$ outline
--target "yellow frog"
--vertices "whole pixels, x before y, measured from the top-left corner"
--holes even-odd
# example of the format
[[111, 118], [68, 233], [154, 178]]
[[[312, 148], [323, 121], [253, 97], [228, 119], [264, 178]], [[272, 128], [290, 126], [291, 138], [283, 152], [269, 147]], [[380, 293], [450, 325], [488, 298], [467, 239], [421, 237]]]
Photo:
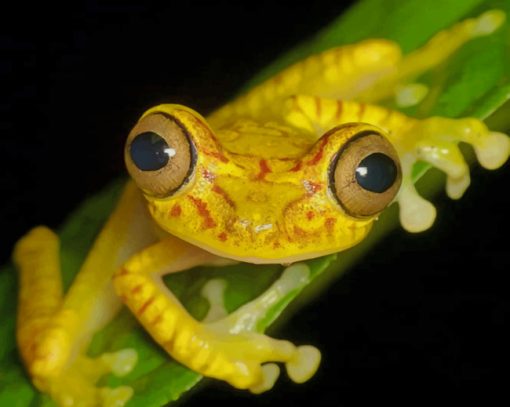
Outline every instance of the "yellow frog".
[[[307, 267], [296, 262], [348, 249], [365, 238], [381, 211], [394, 201], [399, 202], [401, 223], [407, 230], [417, 232], [432, 226], [436, 209], [416, 193], [410, 176], [415, 161], [427, 161], [447, 174], [447, 194], [458, 199], [469, 185], [469, 170], [456, 144], [463, 141], [472, 145], [481, 164], [488, 169], [500, 167], [509, 156], [510, 140], [503, 134], [489, 131], [481, 121], [469, 118], [456, 120], [436, 117], [418, 120], [374, 104], [396, 95], [401, 104], [418, 103], [427, 90], [411, 81], [438, 64], [471, 38], [492, 33], [505, 20], [503, 12], [492, 10], [475, 19], [466, 20], [433, 37], [425, 46], [404, 57], [396, 44], [387, 40], [370, 40], [329, 50], [296, 64], [205, 118], [186, 106], [161, 105], [146, 111], [128, 136], [125, 148], [125, 161], [132, 180], [126, 186], [118, 204], [98, 238], [69, 291], [63, 295], [59, 267], [58, 238], [44, 226], [33, 229], [16, 246], [14, 257], [20, 273], [20, 288], [17, 339], [22, 358], [35, 386], [63, 406], [123, 405], [133, 394], [127, 385], [114, 389], [97, 387], [98, 378], [109, 372], [120, 375], [130, 371], [136, 362], [136, 350], [130, 349], [92, 359], [85, 355], [93, 334], [113, 318], [124, 302], [156, 342], [176, 360], [203, 375], [226, 381], [236, 387], [258, 393], [271, 389], [280, 371], [275, 362], [283, 362], [292, 381], [303, 382], [312, 377], [320, 362], [320, 352], [312, 346], [299, 346], [254, 332], [254, 323], [268, 304], [295, 289]], [[160, 279], [165, 274], [179, 272], [200, 265], [222, 265], [234, 262], [293, 264], [267, 293], [226, 317], [218, 309], [222, 290], [210, 289], [211, 310], [217, 310], [201, 322], [192, 318]]]

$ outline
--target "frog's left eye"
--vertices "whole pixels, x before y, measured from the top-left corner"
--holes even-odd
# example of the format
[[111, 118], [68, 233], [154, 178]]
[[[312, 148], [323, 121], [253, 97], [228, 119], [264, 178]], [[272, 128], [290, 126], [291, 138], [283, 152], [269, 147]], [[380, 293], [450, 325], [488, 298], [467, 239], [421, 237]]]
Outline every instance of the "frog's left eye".
[[170, 196], [189, 180], [194, 166], [195, 149], [186, 131], [177, 121], [170, 117], [162, 114], [151, 114], [141, 119], [131, 132], [126, 143], [125, 154], [126, 167], [131, 176], [137, 184], [146, 194], [161, 198]]
[[330, 168], [330, 188], [346, 213], [354, 217], [361, 218], [377, 215], [393, 200], [399, 189], [402, 177], [399, 159], [396, 151], [389, 141], [380, 134], [373, 131], [365, 131], [356, 135], [344, 145], [333, 161]]

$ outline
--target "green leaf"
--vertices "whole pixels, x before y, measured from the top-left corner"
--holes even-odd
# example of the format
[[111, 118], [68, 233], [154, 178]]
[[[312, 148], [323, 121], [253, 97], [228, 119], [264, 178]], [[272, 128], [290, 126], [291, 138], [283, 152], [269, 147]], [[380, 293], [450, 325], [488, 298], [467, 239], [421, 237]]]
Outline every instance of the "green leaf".
[[[313, 38], [285, 54], [249, 82], [247, 88], [260, 82], [292, 63], [308, 55], [339, 45], [375, 37], [388, 38], [398, 42], [406, 53], [421, 45], [436, 32], [460, 20], [493, 8], [503, 9], [510, 17], [510, 3], [502, 0], [437, 0], [426, 2], [419, 0], [362, 0]], [[432, 88], [427, 98], [418, 106], [404, 110], [409, 114], [419, 116], [439, 115], [452, 117], [467, 116], [486, 118], [510, 98], [510, 27], [508, 23], [493, 35], [471, 41], [444, 64], [418, 80]], [[123, 379], [109, 376], [103, 380], [108, 385], [128, 384], [134, 388], [135, 394], [128, 406], [160, 406], [177, 399], [200, 381], [201, 377], [173, 361], [153, 343], [127, 311], [123, 310], [117, 319], [96, 335], [90, 349], [91, 355], [133, 346], [139, 352], [139, 362], [133, 371]], [[243, 264], [219, 269], [201, 267], [166, 278], [166, 282], [196, 318], [204, 317], [208, 306], [199, 293], [204, 283], [213, 277], [227, 279], [226, 306], [231, 311], [263, 292], [281, 273], [281, 267]], [[0, 314], [2, 318], [0, 329], [0, 405], [27, 406], [53, 405], [50, 400], [33, 389], [20, 364], [15, 346], [16, 278], [12, 265], [7, 265], [0, 271]], [[65, 286], [68, 287], [87, 253], [94, 238], [113, 207], [124, 181], [118, 181], [83, 204], [69, 219], [60, 231], [62, 242], [62, 263]], [[390, 208], [378, 223], [368, 239], [362, 244], [337, 256], [329, 256], [308, 261], [311, 272], [307, 297], [313, 296], [333, 278], [337, 277], [356, 261], [376, 242], [397, 225], [396, 208]], [[260, 329], [268, 327], [302, 290], [296, 290], [269, 311], [261, 323]], [[419, 179], [429, 168], [422, 163], [415, 168], [414, 175]], [[438, 180], [427, 180], [431, 189], [439, 188]], [[498, 124], [509, 126], [508, 114]]]

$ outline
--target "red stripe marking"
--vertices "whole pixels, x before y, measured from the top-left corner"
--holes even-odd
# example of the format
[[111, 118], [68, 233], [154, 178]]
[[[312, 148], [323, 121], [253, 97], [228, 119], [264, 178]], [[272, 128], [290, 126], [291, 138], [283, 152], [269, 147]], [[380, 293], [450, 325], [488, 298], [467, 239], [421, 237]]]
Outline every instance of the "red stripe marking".
[[141, 316], [154, 301], [155, 299], [155, 297], [151, 297], [138, 309], [137, 314], [139, 316]]
[[302, 162], [300, 161], [298, 162], [297, 162], [295, 166], [290, 169], [290, 171], [295, 172], [299, 171], [300, 170], [302, 166]]
[[212, 191], [220, 195], [227, 203], [227, 204], [233, 208], [237, 207], [236, 206], [235, 203], [230, 197], [226, 191], [217, 185], [215, 184], [212, 189]]
[[140, 284], [136, 286], [130, 290], [130, 293], [133, 294], [133, 295], [141, 292], [143, 288], [143, 284]]
[[308, 211], [306, 214], [306, 216], [308, 220], [312, 220], [315, 216], [315, 213], [312, 211]]
[[192, 201], [195, 206], [197, 210], [199, 215], [204, 219], [203, 226], [204, 229], [207, 229], [212, 228], [216, 226], [216, 223], [212, 217], [207, 207], [207, 204], [200, 199], [192, 196], [188, 196], [188, 198]]
[[170, 212], [170, 216], [174, 217], [178, 217], [181, 215], [182, 211], [182, 210], [179, 204], [175, 204], [171, 209]]
[[163, 314], [161, 313], [156, 316], [156, 317], [150, 324], [153, 326], [155, 326], [159, 324], [163, 321]]
[[328, 141], [328, 137], [323, 136], [318, 152], [316, 153], [314, 157], [307, 162], [308, 165], [315, 165], [322, 159], [324, 151], [324, 149]]
[[218, 237], [221, 241], [225, 241], [227, 240], [227, 236], [226, 232], [221, 232], [218, 236]]
[[271, 172], [271, 170], [268, 165], [266, 160], [262, 159], [259, 161], [260, 171], [255, 178], [258, 180], [263, 180], [266, 175], [266, 174]]

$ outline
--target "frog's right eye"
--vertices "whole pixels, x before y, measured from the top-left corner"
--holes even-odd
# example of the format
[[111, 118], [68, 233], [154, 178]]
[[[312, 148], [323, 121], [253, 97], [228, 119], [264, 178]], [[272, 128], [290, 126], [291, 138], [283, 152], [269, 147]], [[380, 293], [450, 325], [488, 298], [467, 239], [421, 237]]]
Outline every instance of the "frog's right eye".
[[128, 137], [125, 148], [125, 162], [129, 173], [135, 182], [146, 194], [160, 198], [169, 197], [186, 183], [192, 174], [195, 160], [195, 149], [184, 127], [171, 117], [163, 114], [151, 114], [141, 119], [133, 129]]

